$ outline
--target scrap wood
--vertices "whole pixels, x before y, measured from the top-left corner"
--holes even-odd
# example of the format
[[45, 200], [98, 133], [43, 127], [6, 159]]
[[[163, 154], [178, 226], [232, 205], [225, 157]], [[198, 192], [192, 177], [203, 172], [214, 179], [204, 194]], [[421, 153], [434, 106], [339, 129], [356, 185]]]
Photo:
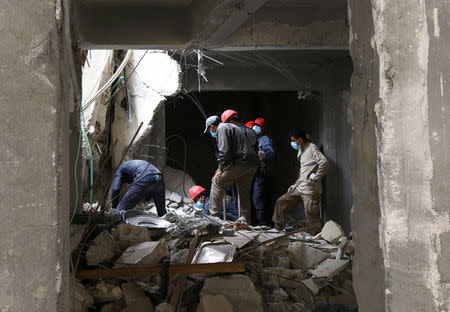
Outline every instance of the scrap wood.
[[233, 223], [225, 225], [225, 227], [230, 228], [232, 228], [236, 230], [243, 230], [248, 229], [249, 225], [247, 223], [243, 222], [233, 222]]
[[[144, 276], [159, 275], [163, 265], [149, 265], [147, 266], [130, 266], [126, 268], [114, 269], [99, 269], [80, 271], [75, 274], [75, 277], [80, 280], [86, 280], [112, 278], [137, 277]], [[241, 262], [232, 262], [228, 263], [195, 264], [169, 265], [169, 274], [174, 274], [181, 273], [185, 274], [204, 273], [240, 273], [245, 272], [245, 263]]]
[[[186, 275], [185, 273], [181, 273], [177, 281], [177, 283], [174, 291], [170, 301], [170, 305], [176, 310], [180, 296], [182, 292], [184, 284], [186, 279]], [[191, 264], [199, 237], [199, 231], [196, 231], [196, 235], [194, 239], [191, 241], [186, 259], [186, 264]]]

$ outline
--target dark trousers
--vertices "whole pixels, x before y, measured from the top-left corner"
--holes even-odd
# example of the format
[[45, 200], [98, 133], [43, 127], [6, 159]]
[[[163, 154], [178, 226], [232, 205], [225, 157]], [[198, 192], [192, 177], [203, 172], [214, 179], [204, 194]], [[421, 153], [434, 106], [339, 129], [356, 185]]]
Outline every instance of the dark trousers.
[[133, 209], [141, 200], [149, 201], [153, 199], [159, 216], [162, 216], [166, 214], [165, 201], [165, 185], [163, 176], [160, 174], [151, 174], [137, 179], [132, 185], [120, 202], [118, 206], [118, 210], [128, 210]]

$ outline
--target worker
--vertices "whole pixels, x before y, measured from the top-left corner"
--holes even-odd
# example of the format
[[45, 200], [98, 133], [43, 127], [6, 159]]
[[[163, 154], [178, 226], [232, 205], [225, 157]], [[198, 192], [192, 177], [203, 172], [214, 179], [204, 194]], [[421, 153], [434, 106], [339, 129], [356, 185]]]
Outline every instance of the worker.
[[256, 220], [257, 225], [268, 225], [272, 213], [269, 210], [267, 188], [270, 184], [271, 178], [273, 174], [273, 164], [275, 156], [275, 151], [272, 140], [269, 136], [266, 135], [267, 123], [263, 118], [257, 118], [254, 122], [253, 129], [257, 136], [259, 164], [259, 166], [254, 178], [252, 199], [255, 210]]
[[253, 121], [249, 121], [244, 124], [244, 125], [249, 128], [253, 129], [253, 127], [255, 124], [255, 122]]
[[327, 160], [323, 154], [319, 151], [318, 147], [309, 140], [305, 130], [301, 129], [296, 129], [291, 131], [290, 136], [291, 142], [291, 147], [298, 152], [297, 156], [300, 166], [297, 181], [289, 187], [287, 193], [278, 198], [274, 209], [273, 220], [276, 229], [280, 230], [285, 226], [286, 216], [290, 210], [298, 204], [302, 200], [305, 208], [306, 222], [306, 226], [316, 227], [317, 232], [322, 226], [320, 215], [320, 198], [322, 190], [321, 180], [327, 172], [328, 164]]
[[[203, 215], [210, 215], [210, 197], [206, 195], [206, 190], [202, 187], [198, 185], [192, 186], [189, 191], [189, 194], [193, 202], [195, 207], [203, 210]], [[236, 206], [231, 201], [227, 199], [225, 205], [226, 215], [226, 219], [231, 221], [235, 221], [238, 217], [238, 211]]]
[[251, 211], [250, 192], [254, 175], [258, 165], [258, 157], [255, 151], [251, 145], [248, 138], [238, 126], [232, 123], [221, 123], [219, 117], [215, 116], [211, 116], [206, 120], [204, 133], [210, 132], [211, 136], [217, 138], [218, 154], [217, 158], [218, 164], [218, 168], [212, 180], [212, 185], [210, 195], [210, 207], [211, 215], [220, 217], [222, 210], [222, 203], [227, 187], [233, 183], [236, 183], [238, 194], [239, 217], [244, 216], [246, 220], [250, 223], [251, 217]]
[[231, 123], [237, 126], [241, 129], [248, 139], [250, 143], [255, 149], [256, 151], [257, 138], [256, 134], [253, 129], [245, 125], [240, 121], [239, 117], [238, 112], [237, 112], [233, 110], [227, 110], [222, 113], [221, 118], [222, 122], [225, 123]]
[[[162, 216], [166, 214], [165, 201], [165, 186], [164, 179], [160, 171], [153, 165], [143, 160], [130, 160], [121, 165], [115, 174], [112, 186], [112, 195], [111, 193], [112, 208], [117, 210], [121, 215], [125, 211], [132, 209], [142, 200], [148, 201], [153, 199], [157, 210], [158, 216]], [[120, 191], [123, 184], [131, 184], [130, 188], [121, 200], [119, 200]]]

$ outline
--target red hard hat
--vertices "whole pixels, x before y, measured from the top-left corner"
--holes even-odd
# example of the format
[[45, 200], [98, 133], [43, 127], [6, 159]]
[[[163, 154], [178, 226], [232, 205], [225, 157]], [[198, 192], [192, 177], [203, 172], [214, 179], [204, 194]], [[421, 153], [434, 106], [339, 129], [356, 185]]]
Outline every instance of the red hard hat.
[[266, 127], [267, 125], [266, 121], [262, 118], [258, 118], [253, 122], [256, 124], [260, 126]]
[[192, 200], [194, 199], [202, 193], [206, 191], [204, 188], [198, 185], [194, 185], [196, 186], [191, 187], [189, 191], [189, 194]]
[[254, 126], [255, 122], [253, 121], [248, 121], [246, 124], [245, 122], [245, 126], [251, 128]]
[[221, 118], [222, 122], [227, 122], [229, 118], [235, 115], [237, 115], [234, 117], [238, 117], [238, 113], [236, 111], [232, 110], [227, 110], [222, 113]]

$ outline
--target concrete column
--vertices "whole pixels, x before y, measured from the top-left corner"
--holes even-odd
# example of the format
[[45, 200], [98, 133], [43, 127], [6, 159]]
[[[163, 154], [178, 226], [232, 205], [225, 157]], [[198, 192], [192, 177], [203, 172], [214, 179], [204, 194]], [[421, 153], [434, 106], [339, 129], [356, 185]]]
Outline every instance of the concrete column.
[[417, 1], [391, 0], [349, 0], [349, 11], [351, 23], [350, 44], [355, 70], [352, 81], [351, 103], [352, 143], [351, 148], [354, 202], [352, 224], [357, 244], [354, 271], [355, 284], [361, 311], [446, 311], [450, 308], [449, 281], [449, 264], [450, 258], [448, 246], [450, 230], [448, 203], [450, 199], [447, 184], [450, 165], [448, 161], [449, 149], [449, 139], [446, 129], [449, 122], [448, 109], [448, 87], [446, 77], [449, 68], [448, 49], [450, 41], [449, 4], [421, 0]]
[[1, 138], [0, 165], [0, 207], [1, 211], [0, 226], [0, 311], [61, 311], [67, 308], [68, 279], [64, 243], [68, 227], [69, 191], [69, 110], [74, 104], [68, 69], [63, 51], [62, 32], [62, 12], [59, 1], [2, 1], [0, 12], [0, 128]]

